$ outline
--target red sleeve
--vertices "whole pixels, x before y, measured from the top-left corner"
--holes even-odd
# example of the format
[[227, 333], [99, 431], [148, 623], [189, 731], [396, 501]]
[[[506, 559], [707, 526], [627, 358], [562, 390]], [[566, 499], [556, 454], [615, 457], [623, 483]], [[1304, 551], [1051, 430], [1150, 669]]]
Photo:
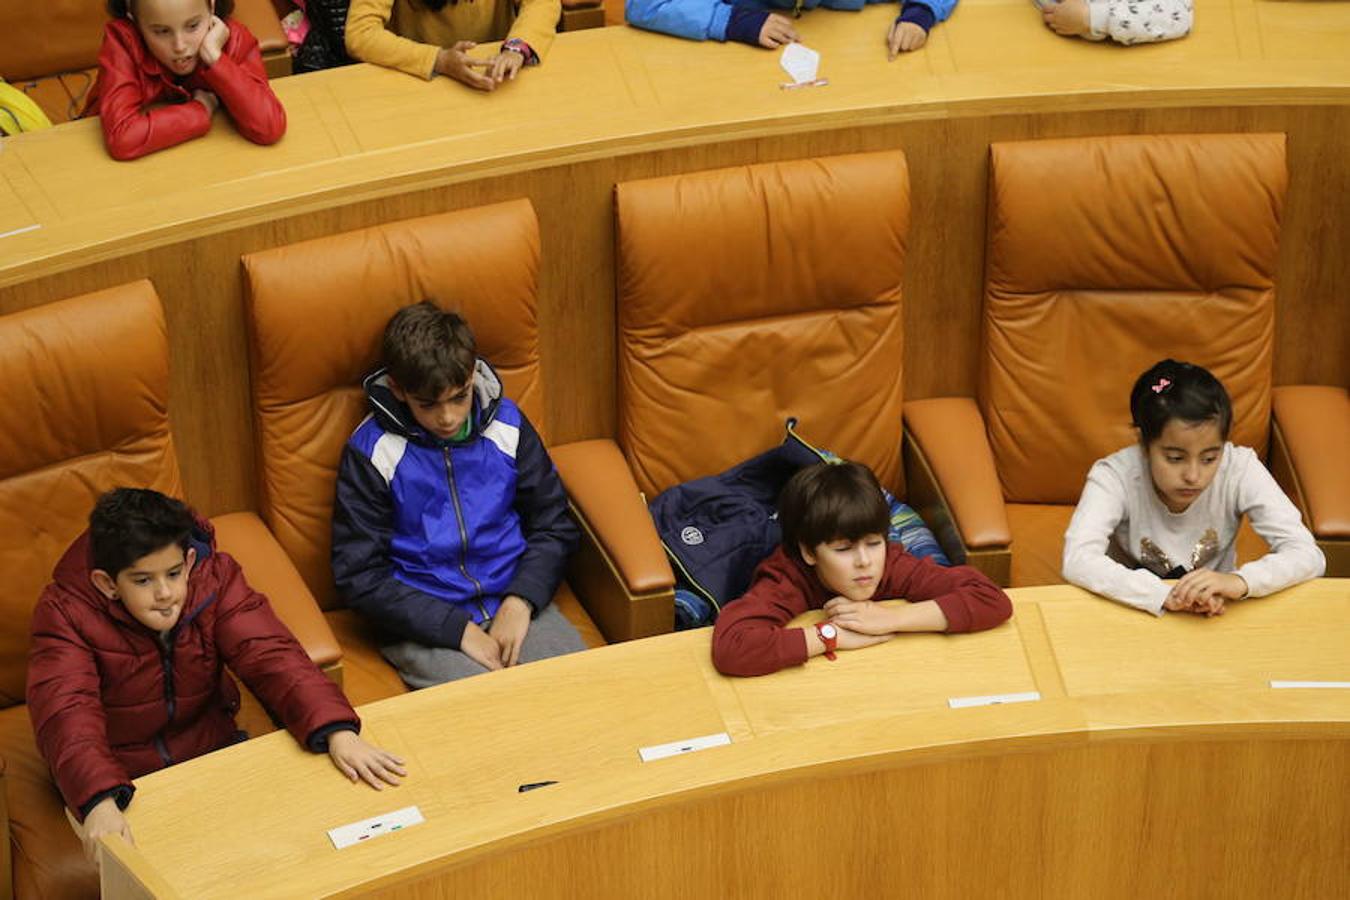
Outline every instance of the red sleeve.
[[97, 795], [124, 786], [131, 790], [130, 775], [114, 754], [108, 741], [99, 674], [93, 652], [57, 603], [44, 596], [34, 611], [27, 676], [26, 701], [37, 744], [67, 805], [79, 820], [81, 807]]
[[257, 144], [270, 145], [281, 139], [286, 130], [286, 117], [284, 109], [270, 87], [262, 62], [259, 46], [254, 36], [241, 23], [227, 19], [232, 34], [215, 65], [200, 70], [201, 77], [232, 117], [240, 133], [249, 140]]
[[107, 26], [99, 56], [99, 112], [106, 146], [110, 155], [116, 160], [131, 160], [206, 134], [211, 125], [211, 113], [199, 102], [164, 104], [148, 110], [144, 107], [152, 98], [144, 96], [138, 69], [137, 57], [125, 43], [129, 40], [140, 40], [139, 36], [116, 27], [120, 23], [112, 22]]
[[756, 570], [751, 586], [746, 594], [725, 606], [716, 620], [712, 642], [713, 662], [718, 671], [726, 675], [753, 676], [768, 674], [790, 666], [803, 664], [807, 658], [807, 644], [804, 632], [799, 628], [788, 629], [784, 627], [791, 619], [810, 609], [804, 584], [798, 584], [789, 562], [780, 550]]
[[318, 730], [335, 723], [350, 723], [359, 730], [360, 720], [338, 687], [318, 669], [295, 638], [274, 613], [265, 596], [249, 587], [236, 561], [225, 553], [215, 553], [213, 563], [221, 568], [218, 608], [214, 626], [217, 644], [228, 666], [238, 675], [269, 711], [279, 717], [296, 740], [311, 750], [308, 739]]
[[989, 629], [1008, 619], [1012, 613], [1011, 603], [1005, 592], [982, 573], [968, 566], [941, 567], [926, 558], [917, 559], [904, 552], [898, 544], [892, 544], [883, 581], [878, 590], [878, 598], [902, 598], [914, 603], [932, 599], [940, 607], [948, 622], [947, 633], [973, 632]]

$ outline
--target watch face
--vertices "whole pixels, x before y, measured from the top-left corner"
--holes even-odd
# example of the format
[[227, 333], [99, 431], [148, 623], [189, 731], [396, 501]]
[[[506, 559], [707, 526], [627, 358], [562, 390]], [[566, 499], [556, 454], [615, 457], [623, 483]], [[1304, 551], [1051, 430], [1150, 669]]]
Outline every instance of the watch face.
[[827, 623], [822, 625], [820, 628], [820, 634], [823, 639], [831, 640], [837, 638], [837, 630], [835, 626]]

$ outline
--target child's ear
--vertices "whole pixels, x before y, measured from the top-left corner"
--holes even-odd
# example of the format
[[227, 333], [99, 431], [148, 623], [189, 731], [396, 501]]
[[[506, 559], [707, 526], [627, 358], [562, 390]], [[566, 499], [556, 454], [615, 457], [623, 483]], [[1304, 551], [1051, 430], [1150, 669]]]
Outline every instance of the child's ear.
[[800, 554], [803, 560], [807, 565], [813, 566], [817, 563], [816, 555], [813, 549], [802, 543], [799, 543], [799, 548]]
[[388, 385], [391, 392], [397, 400], [403, 403], [407, 404], [407, 394], [393, 377], [392, 374], [388, 376]]
[[99, 569], [95, 569], [90, 572], [90, 580], [97, 590], [104, 594], [108, 599], [112, 600], [117, 598], [117, 590], [115, 581], [105, 570]]
[[197, 556], [195, 547], [189, 547], [185, 554], [184, 561], [186, 571], [189, 573], [191, 572], [195, 563]]

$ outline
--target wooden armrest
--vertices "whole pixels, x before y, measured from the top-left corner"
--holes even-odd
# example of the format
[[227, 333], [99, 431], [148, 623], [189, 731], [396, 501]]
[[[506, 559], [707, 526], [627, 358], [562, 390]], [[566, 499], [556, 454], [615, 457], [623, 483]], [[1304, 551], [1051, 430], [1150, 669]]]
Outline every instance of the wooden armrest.
[[1004, 587], [1009, 583], [1011, 534], [999, 480], [981, 414], [971, 398], [938, 398], [905, 402], [903, 452], [910, 503], [933, 529], [952, 561], [975, 566]]
[[239, 512], [219, 516], [211, 520], [215, 529], [218, 549], [234, 557], [240, 565], [248, 584], [265, 595], [279, 618], [291, 631], [315, 663], [340, 684], [341, 648], [316, 601], [293, 564], [261, 519], [253, 512]]
[[2, 755], [0, 758], [0, 898], [7, 900], [13, 896], [13, 878], [12, 843], [10, 833], [10, 820], [7, 801], [9, 788], [6, 779], [7, 763]]
[[578, 597], [610, 643], [669, 632], [673, 626], [673, 574], [648, 511], [622, 453], [611, 439], [578, 442], [550, 448], [550, 453], [570, 498], [571, 506], [582, 532], [581, 544], [570, 565], [568, 579]]

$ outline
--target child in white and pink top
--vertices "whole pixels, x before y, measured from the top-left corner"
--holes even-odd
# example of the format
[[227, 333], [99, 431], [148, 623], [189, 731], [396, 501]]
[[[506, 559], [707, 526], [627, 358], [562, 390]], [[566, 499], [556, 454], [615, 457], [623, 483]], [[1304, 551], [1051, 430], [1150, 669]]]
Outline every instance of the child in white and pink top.
[[[1164, 610], [1190, 612], [1209, 616], [1221, 614], [1227, 601], [1268, 595], [1324, 573], [1325, 560], [1299, 513], [1252, 450], [1227, 441], [1232, 417], [1231, 402], [1221, 383], [1204, 368], [1167, 359], [1155, 365], [1138, 378], [1131, 395], [1131, 413], [1141, 441], [1094, 463], [1065, 537], [1062, 574], [1068, 582], [1159, 616]], [[1259, 559], [1236, 567], [1235, 537], [1244, 514], [1271, 550]]]

